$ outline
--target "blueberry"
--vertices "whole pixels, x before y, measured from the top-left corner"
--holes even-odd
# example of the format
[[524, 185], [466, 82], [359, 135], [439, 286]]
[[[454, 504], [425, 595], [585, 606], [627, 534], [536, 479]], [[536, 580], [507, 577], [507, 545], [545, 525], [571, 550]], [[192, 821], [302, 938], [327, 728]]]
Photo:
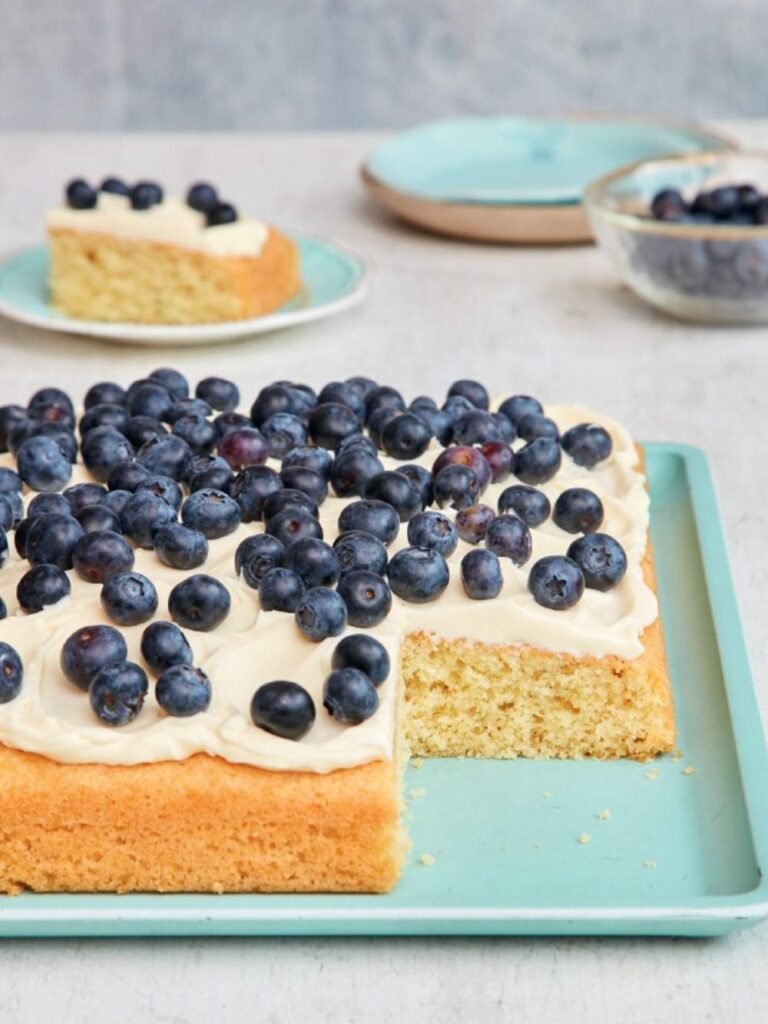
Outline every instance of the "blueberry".
[[514, 438], [514, 427], [505, 428], [492, 414], [479, 410], [473, 410], [460, 417], [454, 426], [454, 439], [458, 445], [480, 445], [490, 441], [506, 441]]
[[335, 451], [341, 440], [350, 435], [359, 431], [360, 421], [355, 412], [347, 406], [337, 402], [329, 402], [315, 407], [310, 414], [308, 425], [309, 434], [315, 444]]
[[52, 564], [65, 571], [72, 568], [72, 558], [75, 545], [84, 534], [83, 529], [74, 517], [55, 513], [51, 513], [37, 517], [32, 521], [26, 534], [25, 555], [31, 565]]
[[251, 419], [257, 428], [274, 413], [285, 411], [292, 413], [297, 411], [295, 398], [292, 394], [289, 386], [273, 384], [262, 389], [251, 407]]
[[235, 500], [223, 492], [212, 489], [205, 489], [193, 493], [184, 500], [181, 509], [181, 518], [184, 525], [201, 532], [207, 539], [217, 539], [233, 533], [240, 524], [240, 508]]
[[14, 523], [14, 511], [12, 503], [10, 499], [10, 494], [0, 494], [0, 529], [7, 531], [12, 530]]
[[493, 551], [483, 548], [477, 548], [468, 552], [461, 561], [461, 577], [465, 592], [469, 598], [476, 600], [485, 600], [495, 598], [501, 592], [503, 585], [503, 576], [498, 556]]
[[310, 695], [300, 684], [288, 681], [277, 680], [264, 684], [257, 689], [252, 699], [250, 710], [252, 720], [256, 726], [270, 733], [285, 739], [299, 740], [310, 731], [316, 717], [315, 705]]
[[502, 402], [498, 410], [509, 419], [516, 426], [521, 419], [526, 415], [531, 413], [538, 414], [543, 414], [544, 412], [542, 405], [537, 399], [524, 395], [515, 395]]
[[8, 467], [0, 467], [0, 493], [19, 492], [22, 490], [22, 480], [18, 473], [14, 470]]
[[307, 467], [295, 466], [281, 469], [280, 476], [283, 487], [288, 490], [296, 490], [306, 495], [317, 505], [323, 504], [328, 494], [328, 486], [324, 477], [316, 471]]
[[665, 189], [658, 192], [654, 197], [650, 205], [651, 214], [656, 220], [667, 221], [677, 221], [682, 220], [684, 215], [687, 211], [687, 204], [678, 190], [674, 189]]
[[57, 491], [66, 485], [71, 477], [72, 469], [71, 464], [62, 453], [58, 445], [50, 438], [39, 436], [31, 437], [22, 444], [18, 451], [17, 457], [19, 474], [27, 485], [37, 491]]
[[235, 410], [240, 402], [240, 390], [234, 382], [218, 377], [208, 377], [199, 382], [195, 391], [195, 396], [204, 401], [213, 409], [220, 412], [229, 412]]
[[499, 497], [498, 502], [499, 513], [504, 514], [510, 512], [517, 516], [529, 527], [536, 527], [541, 525], [550, 515], [551, 508], [549, 499], [543, 492], [531, 486], [518, 484], [506, 488]]
[[467, 379], [462, 379], [454, 382], [449, 388], [448, 393], [449, 398], [461, 396], [467, 399], [477, 408], [481, 410], [488, 410], [490, 402], [489, 394], [484, 386], [480, 383], [476, 381]]
[[105, 482], [109, 477], [111, 472], [118, 464], [130, 462], [134, 456], [133, 446], [125, 436], [113, 427], [104, 425], [90, 430], [82, 440], [81, 447], [83, 461], [93, 477], [97, 480]]
[[66, 640], [61, 650], [60, 665], [63, 673], [68, 680], [83, 690], [87, 690], [92, 679], [98, 671], [107, 665], [123, 663], [128, 655], [127, 645], [121, 633], [113, 627], [106, 625], [92, 625], [79, 628]]
[[203, 455], [195, 457], [193, 468], [193, 474], [189, 482], [189, 492], [211, 488], [230, 494], [231, 488], [235, 480], [235, 476], [226, 461], [219, 456]]
[[218, 454], [224, 458], [234, 470], [240, 470], [247, 467], [261, 465], [266, 461], [269, 451], [267, 442], [259, 430], [251, 427], [246, 427], [229, 431], [219, 440], [217, 448]]
[[306, 537], [295, 542], [286, 548], [282, 565], [299, 575], [307, 588], [333, 586], [341, 576], [340, 564], [334, 549], [323, 541], [313, 537]]
[[384, 467], [379, 458], [363, 448], [356, 447], [337, 454], [330, 471], [330, 482], [337, 496], [341, 497], [362, 496], [369, 480], [384, 471]]
[[295, 611], [295, 619], [298, 626], [309, 639], [318, 642], [330, 637], [339, 635], [345, 628], [347, 620], [346, 606], [343, 599], [336, 591], [323, 587], [317, 587], [307, 591], [300, 600]]
[[126, 197], [130, 195], [130, 189], [123, 180], [116, 177], [107, 177], [101, 181], [99, 191]]
[[433, 503], [434, 499], [433, 478], [431, 473], [424, 467], [417, 464], [408, 464], [398, 467], [397, 472], [406, 477], [412, 486], [418, 493], [421, 508], [424, 508]]
[[[197, 415], [207, 419], [213, 415], [213, 411], [210, 405], [204, 399], [189, 397], [176, 399], [164, 418], [166, 422], [172, 425], [182, 417], [189, 415]], [[243, 426], [251, 426], [250, 421], [247, 421]]]
[[483, 443], [479, 446], [479, 450], [489, 465], [491, 472], [491, 481], [495, 483], [504, 480], [513, 471], [514, 463], [514, 452], [507, 441], [495, 441], [491, 440]]
[[410, 412], [404, 412], [397, 415], [388, 422], [382, 432], [382, 445], [385, 451], [390, 457], [405, 461], [416, 459], [428, 449], [431, 438], [431, 431], [425, 420]]
[[208, 227], [213, 227], [237, 222], [238, 216], [236, 209], [232, 204], [224, 202], [220, 202], [209, 210], [206, 215], [206, 223]]
[[207, 213], [217, 205], [219, 201], [216, 189], [209, 184], [200, 182], [194, 184], [189, 188], [186, 198], [187, 205], [201, 213]]
[[108, 491], [103, 486], [86, 482], [67, 487], [63, 494], [68, 503], [71, 514], [75, 514], [87, 507], [99, 504], [103, 499]]
[[612, 450], [612, 441], [610, 435], [603, 427], [590, 424], [584, 422], [568, 430], [561, 438], [562, 449], [569, 454], [576, 464], [591, 469], [599, 462], [608, 458]]
[[68, 206], [74, 209], [91, 209], [95, 207], [97, 202], [97, 191], [83, 179], [74, 179], [67, 184], [65, 191], [65, 195]]
[[352, 571], [343, 575], [338, 584], [337, 591], [346, 605], [348, 623], [352, 626], [362, 628], [370, 628], [383, 621], [391, 609], [392, 599], [390, 588], [382, 576], [370, 571], [361, 569]]
[[359, 669], [348, 667], [333, 670], [325, 681], [323, 692], [323, 705], [328, 713], [339, 722], [351, 725], [357, 725], [370, 718], [377, 710], [379, 703], [379, 697], [375, 686], [369, 677]]
[[38, 424], [50, 424], [65, 428], [71, 431], [75, 428], [75, 417], [70, 405], [63, 404], [57, 401], [47, 401], [30, 406], [28, 417]]
[[212, 692], [209, 678], [203, 671], [188, 664], [175, 664], [164, 670], [157, 681], [155, 688], [155, 696], [158, 704], [166, 714], [175, 717], [189, 717], [207, 710], [211, 700]]
[[374, 411], [369, 418], [368, 423], [369, 439], [375, 446], [377, 451], [383, 448], [383, 433], [390, 422], [402, 415], [401, 411], [385, 406]]
[[143, 466], [135, 462], [119, 462], [110, 471], [106, 482], [109, 490], [121, 490], [135, 492], [139, 484], [150, 476], [149, 471]]
[[174, 511], [178, 511], [181, 506], [183, 498], [183, 493], [178, 483], [170, 477], [150, 474], [139, 483], [134, 493], [138, 494], [147, 491], [151, 492], [164, 500]]
[[345, 382], [356, 391], [363, 399], [378, 386], [374, 379], [364, 376], [358, 375], [348, 378]]
[[120, 515], [105, 504], [87, 505], [76, 513], [76, 517], [86, 534], [109, 531], [116, 533], [122, 533]]
[[425, 395], [419, 395], [410, 402], [408, 406], [409, 411], [416, 411], [420, 409], [432, 410], [433, 411], [437, 410], [437, 404], [431, 396]]
[[459, 537], [467, 543], [476, 544], [485, 538], [488, 527], [495, 517], [495, 513], [488, 505], [476, 504], [457, 511], [455, 523]]
[[434, 600], [441, 595], [449, 583], [449, 570], [444, 558], [435, 550], [409, 547], [397, 552], [391, 559], [389, 565], [389, 580], [392, 591], [401, 598], [412, 603], [424, 603]]
[[[304, 445], [300, 445], [287, 452], [282, 461], [282, 470], [299, 466], [311, 469], [320, 474], [327, 482], [330, 478], [331, 469], [334, 460], [332, 454], [326, 448]], [[339, 452], [343, 451], [343, 445], [339, 446]]]
[[102, 403], [90, 407], [80, 419], [78, 426], [81, 436], [98, 426], [111, 426], [123, 433], [130, 418], [128, 413], [122, 405]]
[[0, 407], [0, 452], [4, 452], [8, 450], [8, 441], [10, 435], [17, 426], [28, 418], [26, 409], [18, 405], [10, 404]]
[[262, 515], [266, 523], [284, 511], [290, 510], [294, 511], [299, 510], [307, 513], [315, 519], [318, 515], [318, 507], [316, 502], [308, 495], [301, 491], [291, 488], [284, 488], [267, 496], [263, 502]]
[[176, 512], [163, 498], [151, 491], [136, 491], [126, 503], [121, 514], [121, 521], [123, 532], [142, 548], [151, 549], [154, 544], [154, 537], [160, 529], [176, 521]]
[[344, 405], [353, 410], [360, 422], [363, 422], [365, 415], [365, 401], [356, 388], [345, 382], [334, 381], [328, 383], [322, 388], [317, 397], [317, 404], [338, 403]]
[[91, 681], [88, 692], [91, 706], [96, 715], [105, 723], [112, 726], [123, 726], [134, 720], [141, 710], [148, 690], [148, 682], [146, 674], [142, 668], [135, 663], [124, 661], [118, 664], [109, 664], [98, 671]]
[[125, 391], [122, 386], [114, 382], [108, 381], [104, 381], [92, 385], [85, 394], [83, 405], [86, 410], [100, 404], [123, 405], [125, 401]]
[[131, 416], [147, 416], [159, 420], [163, 420], [174, 405], [174, 399], [165, 387], [158, 383], [148, 382], [137, 388], [132, 394], [129, 390], [127, 398], [127, 410]]
[[400, 521], [396, 510], [388, 503], [380, 500], [368, 499], [353, 502], [343, 508], [338, 518], [338, 528], [340, 533], [355, 531], [365, 532], [374, 536], [384, 544], [389, 545], [395, 538], [399, 531]]
[[317, 404], [317, 396], [310, 386], [303, 384], [288, 384], [287, 386], [291, 399], [293, 412], [301, 417], [306, 422], [311, 411]]
[[354, 668], [362, 672], [377, 686], [386, 680], [390, 671], [390, 659], [386, 648], [376, 638], [363, 634], [358, 633], [345, 636], [336, 646], [332, 659], [332, 669]]
[[364, 569], [380, 574], [385, 574], [389, 557], [384, 544], [377, 538], [371, 534], [360, 531], [349, 531], [339, 535], [334, 542], [334, 547], [342, 575], [360, 569]]
[[427, 549], [434, 549], [446, 558], [452, 554], [458, 543], [458, 531], [453, 522], [444, 514], [434, 511], [423, 511], [414, 516], [408, 524], [407, 535], [409, 544], [413, 547]]
[[301, 419], [292, 413], [280, 412], [272, 415], [262, 423], [260, 429], [268, 444], [269, 454], [272, 458], [282, 459], [293, 448], [304, 445], [307, 440], [307, 429]]
[[481, 489], [476, 473], [467, 465], [456, 463], [445, 466], [435, 475], [433, 485], [435, 502], [442, 508], [448, 506], [455, 509], [462, 509], [475, 504]]
[[230, 493], [240, 507], [241, 518], [244, 523], [261, 520], [265, 501], [270, 495], [275, 494], [284, 488], [279, 474], [270, 467], [264, 466], [248, 467], [241, 471], [234, 480], [231, 486]]
[[43, 564], [33, 568], [26, 572], [17, 585], [16, 594], [18, 602], [21, 608], [30, 613], [40, 612], [44, 607], [55, 604], [71, 594], [71, 584], [65, 572], [53, 565]]
[[532, 567], [529, 574], [528, 587], [537, 603], [552, 610], [564, 610], [576, 604], [582, 595], [585, 583], [583, 574], [579, 566], [571, 558], [563, 556], [548, 556], [538, 560]]
[[480, 449], [469, 446], [452, 446], [445, 449], [436, 459], [432, 467], [432, 471], [435, 476], [446, 467], [453, 465], [465, 466], [471, 469], [476, 475], [481, 493], [485, 490], [492, 478], [492, 470], [490, 465], [483, 455]]
[[593, 492], [587, 489], [577, 487], [567, 489], [560, 494], [555, 503], [552, 516], [554, 522], [562, 529], [570, 533], [593, 533], [600, 527], [604, 517], [603, 505], [599, 497]]
[[699, 193], [692, 204], [692, 211], [707, 213], [719, 220], [727, 220], [739, 210], [740, 201], [738, 188], [733, 186], [722, 186], [711, 190]]
[[193, 455], [188, 445], [183, 439], [171, 434], [148, 440], [139, 450], [136, 456], [136, 461], [154, 475], [168, 476], [177, 481], [187, 481], [192, 474]]
[[133, 209], [142, 211], [147, 210], [163, 201], [163, 193], [161, 188], [155, 182], [140, 181], [133, 186], [130, 193], [130, 201]]
[[238, 546], [235, 555], [235, 570], [238, 575], [242, 572], [243, 577], [248, 586], [258, 590], [262, 578], [270, 570], [281, 565], [285, 550], [285, 544], [268, 534], [257, 534], [243, 540]]
[[422, 405], [412, 406], [410, 410], [427, 424], [431, 434], [443, 445], [449, 444], [453, 440], [454, 420], [449, 412]]
[[102, 605], [112, 620], [123, 626], [131, 626], [145, 621], [152, 617], [157, 609], [158, 603], [157, 591], [151, 581], [140, 573], [129, 571], [110, 576], [103, 585], [100, 596]]
[[0, 568], [7, 563], [10, 554], [6, 532], [4, 529], [0, 529]]
[[181, 626], [200, 631], [210, 631], [216, 628], [229, 614], [231, 603], [229, 592], [222, 582], [206, 574], [198, 574], [188, 577], [174, 587], [169, 596], [168, 606], [172, 619]]
[[397, 412], [405, 412], [406, 406], [403, 397], [397, 390], [385, 385], [381, 385], [369, 390], [365, 396], [366, 414], [366, 422], [370, 422], [371, 416], [380, 409], [391, 409]]
[[159, 674], [173, 666], [184, 665], [191, 665], [193, 660], [193, 653], [185, 634], [174, 624], [163, 620], [159, 620], [149, 624], [142, 633], [141, 644], [141, 654], [153, 672]]
[[27, 515], [32, 519], [41, 515], [55, 513], [66, 515], [72, 515], [72, 507], [68, 499], [63, 494], [52, 492], [36, 494], [29, 503], [27, 510]]
[[81, 578], [90, 583], [104, 583], [113, 576], [133, 570], [135, 558], [133, 550], [123, 537], [112, 531], [87, 533], [79, 539], [73, 550], [73, 567]]
[[28, 533], [34, 520], [26, 516], [19, 524], [14, 531], [14, 546], [20, 558], [26, 558], [26, 543]]
[[500, 515], [494, 519], [488, 527], [485, 539], [486, 547], [500, 557], [507, 557], [517, 566], [522, 566], [530, 559], [532, 551], [532, 541], [529, 527], [515, 515]]
[[295, 572], [289, 569], [278, 566], [267, 571], [259, 580], [259, 595], [261, 607], [265, 611], [295, 612], [299, 602], [305, 591], [305, 586], [300, 576]]
[[517, 426], [517, 435], [527, 441], [532, 440], [537, 437], [548, 437], [558, 441], [560, 436], [557, 424], [551, 419], [541, 414], [532, 413], [528, 413], [519, 420]]
[[421, 508], [420, 494], [411, 484], [408, 478], [396, 471], [385, 471], [375, 475], [368, 481], [364, 492], [367, 499], [383, 501], [391, 505], [397, 512], [401, 522], [408, 522]]
[[22, 689], [23, 679], [23, 666], [20, 656], [12, 646], [4, 642], [0, 642], [0, 704], [6, 704], [16, 698]]
[[275, 537], [286, 547], [299, 540], [311, 537], [323, 539], [323, 530], [321, 524], [316, 518], [304, 509], [295, 507], [287, 507], [268, 520], [266, 524], [266, 531]]
[[618, 585], [624, 577], [627, 567], [627, 556], [621, 544], [609, 535], [600, 533], [590, 533], [573, 541], [569, 547], [567, 554], [579, 567], [583, 573], [586, 587], [602, 591], [607, 591]]
[[161, 529], [154, 535], [154, 545], [157, 556], [164, 564], [176, 569], [187, 570], [200, 567], [207, 560], [209, 547], [206, 537], [201, 531], [173, 522]]
[[126, 503], [133, 496], [131, 491], [119, 489], [108, 491], [103, 500], [102, 504], [115, 513], [119, 521], [119, 530], [116, 532], [122, 532], [122, 521], [121, 516]]
[[38, 390], [30, 397], [28, 405], [31, 408], [39, 404], [51, 403], [55, 403], [68, 409], [74, 416], [74, 406], [71, 399], [67, 393], [58, 387], [48, 386]]
[[527, 484], [536, 485], [546, 482], [556, 474], [560, 467], [562, 458], [559, 444], [554, 439], [540, 436], [530, 441], [515, 454], [514, 474]]
[[213, 421], [219, 439], [233, 430], [252, 426], [250, 418], [238, 412], [224, 412], [216, 416]]
[[186, 442], [194, 455], [207, 454], [212, 450], [218, 439], [217, 431], [214, 424], [200, 414], [193, 413], [180, 416], [173, 424], [172, 433], [181, 438]]

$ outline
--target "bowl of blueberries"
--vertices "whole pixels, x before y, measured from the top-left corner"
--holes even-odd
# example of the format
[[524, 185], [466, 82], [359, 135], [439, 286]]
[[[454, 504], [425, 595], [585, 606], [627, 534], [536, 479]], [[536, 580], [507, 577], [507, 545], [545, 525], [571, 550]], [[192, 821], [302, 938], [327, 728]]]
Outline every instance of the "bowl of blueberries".
[[768, 154], [732, 150], [663, 158], [641, 162], [618, 170], [593, 182], [586, 190], [584, 200], [594, 236], [614, 260], [624, 281], [641, 297], [654, 306], [679, 318], [703, 322], [744, 324], [768, 322]]

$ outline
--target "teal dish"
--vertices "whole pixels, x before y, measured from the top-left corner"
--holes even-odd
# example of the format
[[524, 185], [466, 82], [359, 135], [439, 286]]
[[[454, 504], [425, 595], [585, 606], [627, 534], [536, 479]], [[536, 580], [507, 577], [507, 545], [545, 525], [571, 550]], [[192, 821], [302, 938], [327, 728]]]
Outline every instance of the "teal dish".
[[[424, 789], [422, 797], [410, 800], [407, 823], [413, 840], [412, 856], [401, 883], [389, 895], [24, 895], [0, 898], [0, 936], [317, 935], [646, 935], [713, 936], [743, 928], [768, 916], [768, 763], [711, 478], [702, 452], [675, 444], [649, 444], [644, 447], [651, 495], [651, 524], [683, 758], [669, 755], [651, 762], [430, 760], [408, 770], [406, 790]], [[435, 856], [432, 867], [419, 862], [424, 852]]]
[[366, 271], [363, 259], [345, 247], [328, 240], [292, 234], [299, 247], [303, 287], [299, 293], [277, 311], [254, 319], [195, 325], [156, 325], [129, 323], [111, 323], [73, 319], [62, 315], [51, 307], [48, 294], [49, 257], [46, 245], [40, 245], [13, 253], [0, 262], [0, 315], [43, 329], [88, 335], [118, 342], [127, 341], [136, 344], [190, 345], [227, 341], [299, 324], [337, 314], [364, 299], [366, 288]]
[[392, 137], [376, 148], [366, 164], [366, 171], [379, 182], [396, 191], [438, 202], [514, 205], [519, 204], [578, 204], [585, 186], [595, 178], [627, 163], [667, 155], [728, 148], [731, 144], [721, 136], [698, 127], [622, 117], [560, 118], [473, 117], [432, 121]]

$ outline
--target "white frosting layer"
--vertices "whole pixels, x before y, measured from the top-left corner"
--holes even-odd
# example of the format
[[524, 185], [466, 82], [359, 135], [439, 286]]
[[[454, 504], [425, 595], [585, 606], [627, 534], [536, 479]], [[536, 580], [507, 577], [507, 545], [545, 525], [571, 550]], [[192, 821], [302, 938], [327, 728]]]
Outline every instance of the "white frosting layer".
[[[533, 557], [522, 569], [503, 559], [505, 586], [498, 599], [474, 602], [464, 595], [458, 564], [469, 546], [462, 541], [449, 561], [452, 581], [437, 602], [411, 605], [393, 596], [393, 610], [382, 625], [367, 631], [379, 637], [389, 650], [394, 670], [380, 689], [381, 706], [371, 720], [354, 727], [339, 726], [323, 710], [321, 693], [337, 638], [316, 645], [302, 636], [291, 615], [260, 611], [258, 594], [234, 576], [234, 551], [243, 538], [262, 529], [261, 524], [243, 524], [231, 536], [210, 542], [210, 557], [202, 570], [224, 580], [232, 597], [232, 611], [215, 633], [186, 632], [198, 664], [211, 678], [214, 696], [207, 713], [177, 720], [161, 713], [151, 691], [137, 720], [121, 729], [107, 726], [94, 716], [86, 695], [66, 680], [58, 664], [63, 641], [78, 627], [108, 620], [101, 607], [98, 588], [83, 581], [72, 571], [72, 596], [40, 613], [27, 616], [17, 608], [16, 584], [29, 565], [14, 557], [0, 570], [0, 591], [10, 615], [0, 623], [0, 638], [16, 647], [25, 665], [24, 687], [18, 699], [0, 708], [0, 742], [62, 761], [126, 764], [185, 758], [198, 751], [270, 769], [325, 772], [392, 756], [398, 684], [399, 643], [404, 633], [424, 629], [448, 638], [465, 638], [490, 643], [521, 643], [582, 656], [617, 655], [631, 660], [642, 652], [641, 633], [658, 616], [656, 597], [643, 580], [641, 565], [648, 531], [648, 499], [632, 439], [620, 425], [579, 406], [551, 406], [546, 409], [563, 431], [580, 422], [601, 423], [613, 438], [613, 455], [592, 471], [577, 466], [566, 454], [557, 477], [542, 487], [553, 503], [560, 492], [570, 486], [587, 486], [601, 496], [606, 514], [601, 529], [619, 539], [628, 554], [628, 569], [622, 584], [605, 594], [588, 589], [575, 607], [558, 613], [538, 606], [526, 588], [528, 571], [536, 558], [565, 551], [573, 538], [549, 521], [533, 531]], [[317, 708], [317, 722], [301, 742], [279, 739], [251, 725], [249, 703], [257, 686], [275, 678], [299, 682], [311, 692]], [[137, 549], [135, 569], [153, 579], [159, 594], [159, 618], [167, 618], [168, 592], [186, 574], [163, 565], [151, 551]], [[333, 541], [340, 509], [350, 501], [330, 496], [320, 510], [326, 540]], [[131, 659], [140, 662], [139, 643], [144, 626], [124, 629]], [[514, 478], [490, 486], [481, 500], [495, 508], [499, 494]], [[404, 525], [389, 554], [408, 543]], [[71, 483], [89, 479], [84, 468], [76, 465]], [[427, 452], [419, 461], [430, 467], [439, 449]], [[14, 466], [12, 456], [0, 456], [0, 464]], [[382, 460], [394, 469], [399, 463]]]
[[199, 251], [215, 256], [258, 256], [265, 244], [269, 229], [264, 223], [240, 215], [234, 223], [207, 227], [205, 216], [191, 208], [181, 199], [170, 197], [146, 210], [133, 210], [127, 197], [99, 191], [96, 207], [82, 210], [64, 206], [54, 208], [47, 214], [47, 226], [49, 230], [63, 229], [116, 237], [128, 240], [168, 244]]

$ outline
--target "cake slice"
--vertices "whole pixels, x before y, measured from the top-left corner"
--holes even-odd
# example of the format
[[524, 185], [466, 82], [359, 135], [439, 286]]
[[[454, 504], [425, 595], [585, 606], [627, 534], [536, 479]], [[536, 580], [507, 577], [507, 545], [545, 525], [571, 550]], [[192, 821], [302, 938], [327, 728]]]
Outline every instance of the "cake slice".
[[46, 220], [50, 255], [50, 296], [55, 309], [70, 317], [89, 320], [154, 324], [199, 324], [254, 318], [276, 310], [301, 288], [298, 248], [293, 241], [273, 227], [241, 215], [229, 204], [220, 202], [211, 186], [194, 185], [185, 200], [164, 196], [159, 186], [144, 181], [130, 189], [117, 179], [108, 179], [97, 192], [80, 179], [68, 185], [66, 204], [51, 210]]

